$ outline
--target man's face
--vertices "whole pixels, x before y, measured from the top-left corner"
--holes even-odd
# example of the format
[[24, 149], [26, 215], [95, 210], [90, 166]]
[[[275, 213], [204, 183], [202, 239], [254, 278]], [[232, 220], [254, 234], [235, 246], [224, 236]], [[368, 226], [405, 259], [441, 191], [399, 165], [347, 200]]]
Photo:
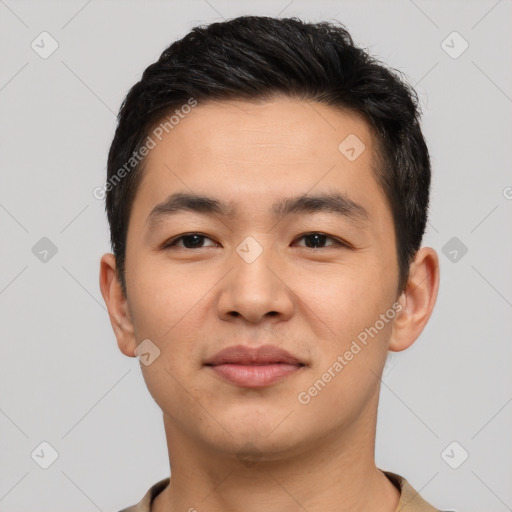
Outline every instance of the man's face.
[[[398, 268], [391, 211], [373, 173], [375, 143], [364, 120], [321, 104], [282, 99], [264, 103], [232, 102], [200, 104], [151, 150], [133, 206], [127, 237], [126, 274], [128, 306], [137, 344], [148, 338], [160, 351], [160, 356], [142, 370], [150, 392], [175, 430], [221, 452], [236, 454], [250, 441], [264, 457], [314, 447], [316, 443], [371, 424], [376, 408], [379, 380], [393, 327], [391, 309], [397, 298]], [[239, 344], [253, 349], [267, 344], [286, 350], [303, 364], [268, 382], [258, 369], [235, 382], [207, 363], [220, 350]], [[229, 206], [229, 212], [170, 208], [171, 212], [150, 215], [153, 209], [176, 193], [206, 196]], [[347, 200], [337, 208], [327, 208], [318, 200], [316, 211], [298, 206], [286, 208], [298, 198], [330, 195]], [[173, 238], [174, 246], [163, 247]], [[274, 205], [282, 205], [278, 215]]]

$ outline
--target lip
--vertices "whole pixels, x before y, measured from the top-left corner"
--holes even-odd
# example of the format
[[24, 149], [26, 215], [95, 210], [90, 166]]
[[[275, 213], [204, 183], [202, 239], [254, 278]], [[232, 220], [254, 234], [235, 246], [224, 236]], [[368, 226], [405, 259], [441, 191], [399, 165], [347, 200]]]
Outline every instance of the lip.
[[222, 349], [204, 364], [218, 375], [228, 381], [241, 387], [254, 388], [269, 386], [297, 372], [306, 365], [298, 359], [285, 350], [272, 345], [264, 345], [254, 349], [243, 345], [237, 345]]

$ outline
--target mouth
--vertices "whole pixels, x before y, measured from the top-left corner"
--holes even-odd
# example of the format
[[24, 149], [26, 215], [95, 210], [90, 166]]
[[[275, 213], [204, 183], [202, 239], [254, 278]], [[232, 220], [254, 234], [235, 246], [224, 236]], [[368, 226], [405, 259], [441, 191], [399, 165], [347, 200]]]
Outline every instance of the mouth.
[[271, 385], [301, 370], [307, 365], [283, 349], [270, 345], [264, 345], [256, 349], [252, 349], [243, 345], [231, 346], [219, 352], [204, 364], [212, 370], [215, 374], [235, 385], [247, 388], [259, 388]]

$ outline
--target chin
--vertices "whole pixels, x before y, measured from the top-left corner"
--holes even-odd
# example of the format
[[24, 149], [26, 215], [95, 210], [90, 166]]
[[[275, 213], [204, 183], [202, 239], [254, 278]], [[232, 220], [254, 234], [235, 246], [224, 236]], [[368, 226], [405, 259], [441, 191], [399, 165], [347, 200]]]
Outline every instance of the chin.
[[266, 414], [250, 413], [238, 418], [234, 421], [228, 421], [220, 423], [228, 430], [229, 434], [217, 425], [218, 436], [211, 437], [212, 432], [210, 428], [205, 434], [213, 444], [217, 444], [220, 450], [228, 452], [237, 456], [247, 452], [247, 456], [252, 455], [259, 455], [262, 459], [273, 460], [277, 459], [286, 452], [293, 451], [305, 442], [303, 438], [305, 431], [297, 429], [297, 423], [292, 420], [293, 413], [286, 419], [286, 415], [290, 413], [291, 409], [285, 414]]

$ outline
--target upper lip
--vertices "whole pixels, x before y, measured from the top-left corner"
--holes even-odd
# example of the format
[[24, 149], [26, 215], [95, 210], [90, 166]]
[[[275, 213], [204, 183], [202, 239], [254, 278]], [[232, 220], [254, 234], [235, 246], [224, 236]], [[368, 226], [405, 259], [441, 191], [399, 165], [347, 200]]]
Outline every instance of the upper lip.
[[251, 348], [244, 345], [236, 345], [225, 348], [206, 361], [205, 365], [214, 366], [223, 364], [256, 365], [260, 365], [278, 363], [282, 363], [305, 366], [302, 362], [285, 350], [272, 345], [265, 345], [255, 348]]

